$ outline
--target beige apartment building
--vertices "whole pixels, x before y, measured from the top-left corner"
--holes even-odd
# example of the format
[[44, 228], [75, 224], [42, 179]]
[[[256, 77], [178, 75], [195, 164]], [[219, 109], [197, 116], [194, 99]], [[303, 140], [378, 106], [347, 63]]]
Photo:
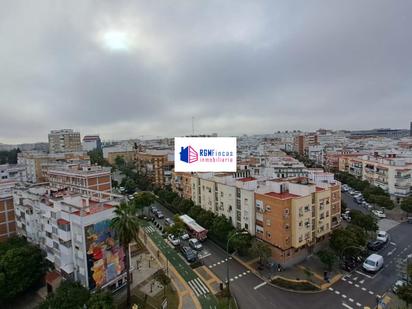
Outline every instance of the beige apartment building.
[[230, 221], [232, 225], [238, 229], [246, 229], [251, 235], [255, 235], [255, 221], [254, 198], [254, 192], [257, 187], [257, 179], [250, 177], [235, 178], [236, 175], [231, 173], [200, 173], [192, 175], [191, 179], [192, 187], [192, 201], [197, 205], [204, 209], [219, 215], [225, 216]]
[[177, 193], [182, 197], [186, 199], [192, 199], [192, 185], [191, 181], [192, 173], [178, 172], [172, 171], [171, 186], [172, 190]]
[[406, 158], [398, 157], [394, 154], [383, 157], [376, 155], [370, 156], [367, 155], [355, 157], [344, 156], [339, 158], [339, 170], [347, 172], [357, 177], [383, 189], [391, 195], [392, 199], [399, 203], [404, 198], [411, 194], [412, 180], [412, 158]]
[[49, 145], [49, 152], [52, 153], [79, 152], [82, 151], [82, 146], [81, 142], [80, 133], [76, 132], [71, 129], [64, 129], [60, 130], [53, 130], [49, 133], [48, 137]]
[[257, 189], [255, 195], [256, 225], [256, 237], [270, 245], [272, 250], [272, 256], [275, 261], [285, 266], [291, 265], [300, 262], [315, 249], [315, 245], [327, 238], [333, 227], [337, 227], [340, 222], [340, 196], [336, 195], [341, 185], [336, 181], [318, 183], [311, 182], [306, 178], [297, 178], [292, 180], [276, 180], [268, 181]]
[[161, 187], [171, 184], [172, 172], [174, 166], [174, 162], [172, 157], [170, 151], [156, 150], [148, 150], [144, 152], [140, 151], [135, 151], [133, 161], [135, 162], [136, 168], [140, 173], [147, 176], [154, 186]]
[[90, 158], [86, 153], [82, 152], [58, 153], [53, 154], [49, 154], [42, 152], [34, 152], [22, 152], [18, 154], [18, 164], [26, 167], [26, 181], [30, 183], [36, 183], [45, 182], [46, 180], [45, 176], [43, 172], [42, 167], [47, 164], [54, 163], [58, 163], [63, 162], [63, 163], [80, 161], [85, 162], [89, 162]]

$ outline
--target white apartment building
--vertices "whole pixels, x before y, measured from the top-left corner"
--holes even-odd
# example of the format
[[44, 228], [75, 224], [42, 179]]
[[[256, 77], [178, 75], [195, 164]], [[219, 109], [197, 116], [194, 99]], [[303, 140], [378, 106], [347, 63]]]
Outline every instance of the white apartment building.
[[97, 149], [101, 150], [102, 148], [101, 140], [99, 136], [97, 135], [88, 135], [83, 137], [82, 147], [83, 151], [91, 151], [95, 149]]
[[251, 171], [251, 175], [254, 177], [262, 177], [271, 179], [284, 178], [303, 177], [307, 176], [307, 170], [304, 164], [290, 156], [284, 156], [280, 157], [274, 156], [262, 156], [253, 158], [255, 163], [251, 163], [248, 167]]
[[192, 175], [191, 181], [192, 185], [192, 199], [195, 204], [218, 215], [222, 215], [229, 219], [233, 226], [238, 229], [246, 229], [251, 235], [255, 235], [254, 191], [257, 187], [257, 180], [251, 177], [239, 178], [235, 178], [230, 174], [219, 174], [205, 173]]
[[410, 195], [411, 194], [412, 180], [412, 157], [398, 157], [394, 154], [383, 157], [377, 156], [370, 156], [366, 155], [358, 157], [341, 157], [339, 160], [339, 170], [347, 172], [369, 182], [374, 185], [380, 187], [390, 194], [396, 202], [400, 202], [401, 199]]
[[5, 165], [0, 165], [0, 180], [3, 180], [8, 179], [13, 180], [17, 182], [25, 182], [27, 181], [27, 177], [26, 166], [19, 164], [3, 164]]
[[113, 206], [118, 204], [122, 197], [117, 195], [112, 195], [108, 198], [106, 193], [104, 198], [94, 197], [92, 198], [64, 190], [56, 190], [44, 185], [32, 185], [30, 186], [16, 186], [13, 193], [17, 229], [17, 233], [26, 237], [28, 241], [39, 245], [47, 254], [47, 259], [53, 264], [61, 276], [80, 282], [84, 286], [92, 290], [96, 288], [108, 288], [112, 290], [116, 290], [125, 284], [124, 260], [125, 252], [116, 239], [110, 227], [110, 220], [114, 217]]
[[77, 152], [82, 151], [81, 139], [80, 138], [80, 133], [76, 132], [71, 129], [64, 129], [60, 130], [53, 130], [49, 133], [48, 137], [49, 145], [49, 152], [52, 153]]

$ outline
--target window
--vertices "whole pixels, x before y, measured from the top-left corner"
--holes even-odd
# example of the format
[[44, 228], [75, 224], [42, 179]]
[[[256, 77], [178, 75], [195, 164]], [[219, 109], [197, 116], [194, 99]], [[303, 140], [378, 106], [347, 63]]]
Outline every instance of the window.
[[267, 238], [271, 239], [269, 238], [271, 238], [271, 233], [269, 232], [266, 233]]
[[290, 209], [286, 208], [284, 210], [284, 215], [289, 215], [289, 210]]
[[266, 205], [266, 211], [271, 211], [271, 206], [270, 205]]
[[272, 220], [268, 219], [266, 221], [267, 226], [271, 226], [271, 221]]
[[309, 212], [310, 210], [309, 204], [308, 206], [307, 204], [304, 208], [305, 213], [306, 212]]
[[303, 226], [303, 222], [301, 221], [299, 221], [299, 227], [302, 227]]
[[326, 211], [326, 217], [329, 217], [329, 211]]
[[301, 234], [299, 237], [299, 242], [302, 242], [303, 240], [303, 236]]
[[288, 230], [289, 228], [289, 224], [285, 224], [285, 230]]

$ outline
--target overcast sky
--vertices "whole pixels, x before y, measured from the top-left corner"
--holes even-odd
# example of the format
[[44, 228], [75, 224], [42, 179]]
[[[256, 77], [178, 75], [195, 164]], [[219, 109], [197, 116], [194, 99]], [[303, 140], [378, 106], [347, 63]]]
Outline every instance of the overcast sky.
[[195, 132], [225, 135], [264, 133], [288, 129], [310, 130], [319, 128], [352, 129], [383, 127], [407, 128], [412, 118], [412, 0], [388, 0], [261, 1], [219, 0], [132, 1], [110, 0], [30, 1], [2, 0], [0, 12], [0, 143], [46, 141], [49, 129], [72, 128], [80, 131], [82, 135], [99, 133], [103, 139], [120, 139], [147, 136], [172, 136], [192, 133], [191, 118], [195, 116]]

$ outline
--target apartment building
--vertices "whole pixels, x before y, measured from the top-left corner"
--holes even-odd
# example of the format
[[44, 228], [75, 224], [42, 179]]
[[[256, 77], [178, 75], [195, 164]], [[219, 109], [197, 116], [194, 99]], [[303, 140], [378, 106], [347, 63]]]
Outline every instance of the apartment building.
[[42, 171], [42, 167], [46, 164], [53, 163], [66, 162], [85, 161], [89, 162], [90, 158], [86, 153], [82, 152], [57, 153], [53, 154], [43, 153], [45, 152], [28, 151], [30, 152], [22, 152], [18, 154], [18, 164], [26, 167], [26, 178], [27, 182], [34, 183], [43, 182], [46, 180]]
[[82, 146], [83, 151], [87, 151], [85, 152], [91, 151], [95, 149], [101, 150], [102, 149], [102, 145], [100, 137], [97, 135], [87, 135], [83, 137]]
[[254, 157], [245, 168], [250, 170], [252, 176], [257, 177], [273, 178], [274, 179], [279, 178], [302, 177], [307, 176], [307, 170], [304, 164], [300, 162], [292, 157], [288, 156], [275, 157], [271, 156], [261, 156], [257, 157]]
[[14, 210], [13, 197], [12, 191], [15, 184], [14, 180], [7, 179], [3, 179], [5, 180], [0, 180], [0, 242], [5, 240], [10, 237], [14, 236], [16, 233], [16, 227]]
[[28, 186], [17, 186], [14, 190], [13, 199], [14, 197], [17, 233], [27, 238], [28, 241], [38, 245], [46, 252], [47, 258], [54, 266], [56, 270], [62, 277], [80, 282], [84, 286], [92, 290], [96, 288], [115, 290], [124, 285], [126, 281], [125, 266], [125, 252], [116, 239], [113, 231], [110, 226], [110, 221], [114, 216], [114, 206], [118, 204], [122, 197], [115, 195], [104, 195], [91, 197], [73, 193], [67, 190], [59, 190], [43, 185], [32, 185]]
[[301, 134], [294, 137], [293, 147], [294, 151], [301, 155], [303, 155], [307, 154], [310, 145], [311, 146], [318, 145], [319, 141], [318, 134], [314, 133], [309, 133], [305, 134]]
[[389, 154], [385, 156], [379, 156], [377, 152], [372, 156], [368, 155], [353, 157], [344, 156], [339, 159], [339, 170], [347, 172], [357, 177], [383, 189], [390, 194], [393, 199], [398, 203], [404, 198], [411, 194], [412, 180], [412, 157], [399, 157], [395, 154]]
[[45, 175], [45, 179], [52, 186], [59, 189], [64, 189], [66, 188], [71, 191], [86, 194], [92, 190], [111, 193], [112, 188], [111, 177], [111, 167], [106, 167], [96, 166], [88, 164], [48, 164], [43, 166], [43, 171]]
[[10, 180], [14, 180], [18, 182], [25, 182], [27, 181], [27, 177], [26, 166], [18, 164], [2, 164], [4, 165], [0, 165], [0, 180], [4, 180], [8, 179]]
[[[331, 184], [327, 183], [316, 184], [310, 181], [306, 178], [297, 178], [293, 180], [284, 180], [280, 179], [268, 181], [257, 189], [255, 194], [256, 218], [256, 237], [261, 240], [267, 243], [271, 246], [273, 259], [278, 263], [287, 266], [300, 262], [310, 253], [314, 250], [316, 244], [323, 240], [328, 236], [332, 229], [332, 210], [331, 206], [332, 196]], [[334, 203], [339, 205], [340, 210], [340, 199], [334, 194]], [[331, 183], [341, 190], [338, 182]]]
[[60, 130], [53, 130], [49, 133], [48, 137], [49, 145], [49, 152], [52, 153], [79, 152], [82, 151], [82, 147], [81, 142], [80, 133], [76, 132], [71, 129], [64, 129]]
[[172, 171], [171, 186], [172, 190], [177, 193], [182, 197], [188, 199], [192, 199], [192, 184], [191, 179], [192, 175], [191, 173], [179, 172]]
[[167, 185], [171, 184], [172, 175], [172, 171], [174, 166], [174, 162], [173, 155], [169, 150], [147, 150], [145, 151], [136, 151], [134, 154], [134, 162], [138, 171], [149, 178], [153, 185], [159, 187], [163, 187]]
[[192, 175], [191, 179], [192, 187], [192, 201], [197, 205], [204, 209], [219, 215], [225, 216], [230, 221], [232, 225], [238, 229], [246, 229], [251, 235], [255, 234], [254, 192], [257, 187], [257, 179], [252, 177], [242, 178], [235, 178], [232, 173], [203, 173]]

